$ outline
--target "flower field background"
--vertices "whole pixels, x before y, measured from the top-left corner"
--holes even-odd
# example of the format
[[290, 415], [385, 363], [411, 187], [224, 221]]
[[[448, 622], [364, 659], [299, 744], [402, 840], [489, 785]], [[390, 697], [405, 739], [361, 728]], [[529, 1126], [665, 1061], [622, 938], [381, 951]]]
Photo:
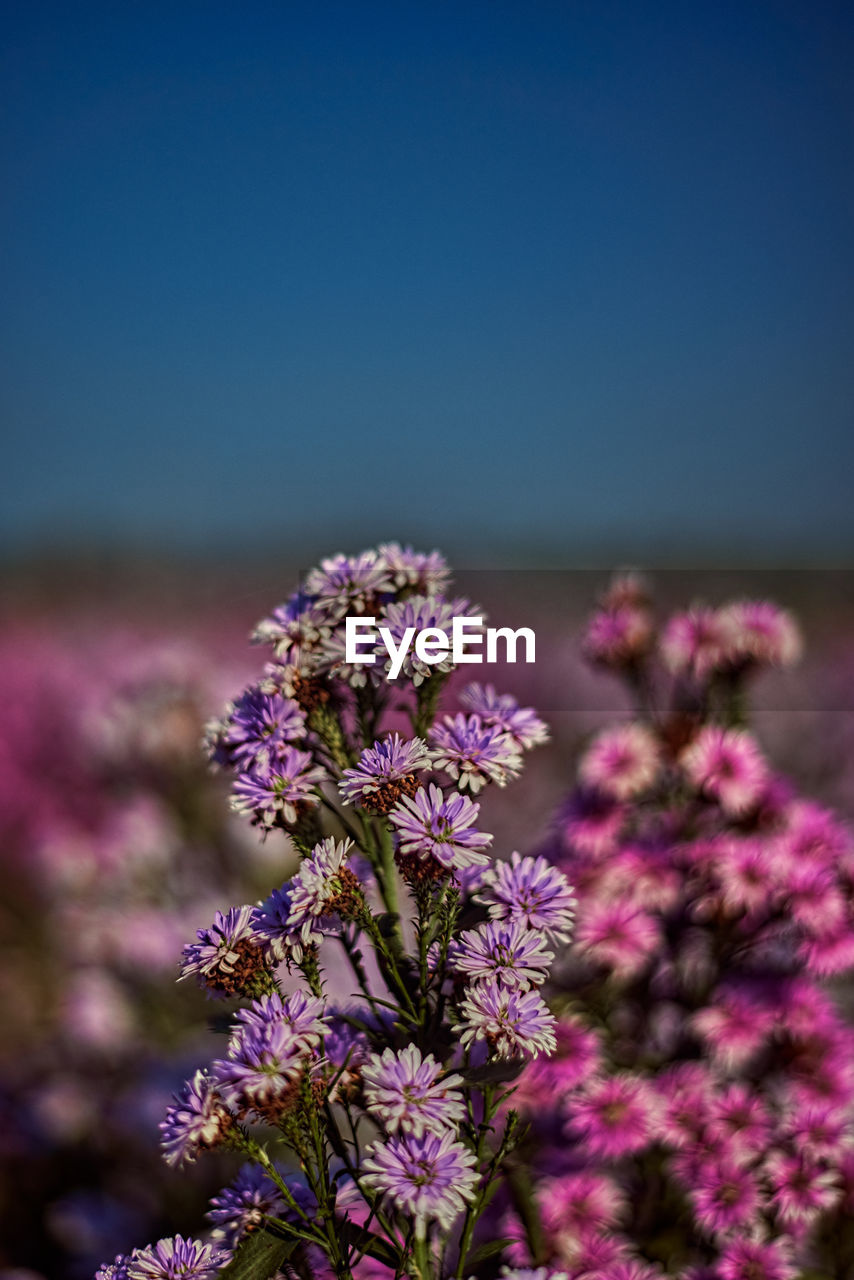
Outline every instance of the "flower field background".
[[[662, 572], [648, 576], [661, 622], [697, 601], [776, 600], [797, 617], [805, 651], [797, 664], [749, 673], [720, 714], [690, 702], [665, 706], [664, 687], [640, 685], [619, 652], [626, 633], [601, 623], [639, 598], [606, 596], [608, 573], [458, 571], [455, 589], [482, 605], [493, 624], [536, 628], [537, 663], [455, 671], [446, 688], [451, 707], [471, 678], [496, 685], [548, 723], [551, 739], [530, 753], [520, 782], [493, 773], [475, 793], [497, 859], [545, 854], [576, 887], [577, 919], [572, 944], [552, 940], [555, 961], [545, 993], [557, 1021], [557, 1053], [538, 1057], [521, 1074], [514, 1103], [527, 1127], [487, 1221], [487, 1235], [504, 1240], [504, 1254], [474, 1258], [472, 1275], [536, 1266], [571, 1276], [769, 1280], [854, 1273], [853, 1059], [846, 971], [854, 965], [849, 820], [854, 813], [854, 576], [843, 573]], [[264, 901], [299, 864], [294, 846], [279, 829], [265, 839], [229, 806], [230, 777], [211, 771], [201, 744], [205, 725], [256, 676], [262, 660], [247, 634], [296, 584], [297, 566], [163, 569], [126, 565], [69, 574], [48, 568], [8, 577], [0, 642], [0, 827], [3, 858], [0, 1083], [3, 1135], [0, 1265], [23, 1276], [86, 1277], [112, 1256], [177, 1232], [204, 1237], [230, 1218], [209, 1203], [242, 1168], [238, 1154], [223, 1153], [178, 1170], [163, 1160], [158, 1127], [174, 1094], [208, 1056], [219, 1011], [191, 982], [176, 983], [182, 948], [231, 904]], [[695, 639], [667, 630], [670, 669], [703, 682]], [[688, 789], [651, 804], [665, 759], [679, 761]], [[365, 1257], [356, 1275], [393, 1276], [380, 1260]], [[759, 755], [740, 738], [748, 707]], [[330, 964], [329, 984], [345, 991], [347, 976]], [[454, 745], [446, 743], [445, 767], [453, 778]], [[588, 622], [599, 598], [599, 631]]]

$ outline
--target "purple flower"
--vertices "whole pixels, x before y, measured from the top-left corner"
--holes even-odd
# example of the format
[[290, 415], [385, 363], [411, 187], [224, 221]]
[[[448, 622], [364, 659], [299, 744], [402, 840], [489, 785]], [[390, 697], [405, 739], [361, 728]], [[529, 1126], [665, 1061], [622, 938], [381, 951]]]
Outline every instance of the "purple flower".
[[297, 593], [284, 604], [274, 609], [271, 615], [259, 623], [252, 637], [257, 643], [272, 643], [277, 657], [284, 664], [306, 672], [312, 669], [317, 648], [329, 631], [330, 624], [326, 611], [318, 606], [314, 600], [301, 593]]
[[246, 814], [259, 824], [270, 827], [279, 819], [287, 826], [294, 826], [301, 815], [319, 803], [314, 790], [327, 778], [326, 770], [314, 764], [312, 754], [289, 746], [284, 748], [282, 755], [267, 765], [240, 775], [235, 782], [232, 805], [237, 812]]
[[252, 686], [242, 694], [231, 709], [224, 741], [231, 750], [235, 763], [242, 769], [264, 771], [273, 760], [281, 757], [288, 746], [305, 735], [305, 714], [296, 702], [277, 693], [266, 693]]
[[292, 898], [292, 882], [288, 881], [273, 892], [257, 907], [255, 928], [258, 936], [265, 941], [276, 960], [281, 961], [293, 958], [298, 962], [301, 957], [301, 944], [298, 936], [291, 928], [288, 923], [290, 915]]
[[496, 862], [484, 873], [482, 888], [478, 898], [487, 904], [491, 919], [521, 922], [531, 930], [540, 931], [552, 942], [566, 942], [571, 934], [576, 901], [566, 877], [541, 856], [522, 858], [518, 852], [512, 852], [510, 863]]
[[496, 726], [484, 726], [477, 715], [466, 716], [460, 712], [454, 717], [446, 716], [442, 723], [433, 727], [429, 734], [434, 766], [445, 771], [456, 781], [461, 789], [469, 788], [474, 795], [490, 781], [502, 787], [509, 781], [518, 776], [522, 766], [522, 759], [518, 745], [512, 737]]
[[198, 942], [184, 946], [181, 979], [195, 973], [201, 985], [220, 996], [237, 994], [250, 987], [254, 978], [266, 969], [264, 940], [257, 927], [257, 909], [248, 905], [229, 909], [227, 915], [217, 912], [211, 928], [197, 931]]
[[327, 1029], [325, 1013], [326, 1005], [324, 1000], [297, 990], [285, 998], [277, 993], [266, 995], [252, 1002], [250, 1008], [238, 1010], [236, 1017], [238, 1024], [233, 1032], [231, 1044], [238, 1050], [244, 1034], [251, 1032], [263, 1035], [267, 1027], [280, 1023], [288, 1027], [294, 1039], [295, 1052], [308, 1053], [318, 1046]]
[[430, 766], [430, 754], [424, 741], [418, 736], [406, 741], [395, 733], [363, 751], [357, 767], [343, 770], [343, 780], [338, 787], [346, 803], [361, 805], [372, 813], [385, 814], [405, 795], [412, 796], [419, 787], [414, 774]]
[[305, 580], [305, 588], [308, 595], [315, 597], [318, 608], [324, 611], [331, 621], [337, 621], [349, 614], [369, 612], [368, 605], [373, 603], [377, 597], [392, 591], [394, 586], [388, 565], [376, 551], [369, 550], [354, 556], [338, 555], [322, 560], [320, 567], [310, 571]]
[[458, 1075], [444, 1075], [441, 1065], [429, 1054], [423, 1058], [419, 1049], [412, 1043], [397, 1053], [386, 1047], [381, 1056], [374, 1053], [362, 1069], [366, 1106], [389, 1132], [411, 1133], [419, 1139], [427, 1131], [438, 1134], [455, 1127], [466, 1114], [462, 1096], [458, 1091], [464, 1080]]
[[[379, 623], [389, 631], [395, 648], [399, 648], [405, 638], [410, 641], [413, 636], [426, 629], [439, 629], [451, 637], [454, 617], [481, 618], [481, 613], [466, 600], [461, 598], [448, 601], [432, 596], [414, 596], [402, 601], [393, 601], [387, 605]], [[402, 674], [417, 686], [432, 675], [451, 671], [454, 666], [452, 649], [437, 662], [425, 663], [417, 655], [411, 644], [403, 660]], [[390, 670], [392, 661], [384, 643], [381, 639], [377, 644], [375, 671]], [[476, 634], [474, 622], [466, 631], [471, 638]]]
[[555, 1020], [542, 999], [535, 991], [520, 992], [506, 988], [494, 979], [477, 984], [469, 990], [460, 1007], [463, 1046], [468, 1047], [480, 1040], [485, 1040], [493, 1052], [503, 1059], [517, 1056], [534, 1057], [541, 1053], [551, 1053], [556, 1049]]
[[439, 787], [431, 782], [428, 789], [420, 788], [414, 797], [405, 796], [389, 815], [390, 822], [398, 829], [399, 852], [405, 855], [411, 854], [420, 859], [432, 858], [444, 868], [449, 870], [488, 863], [483, 851], [492, 841], [492, 835], [478, 831], [473, 827], [479, 812], [479, 805], [459, 793], [453, 793], [447, 799]]
[[287, 922], [287, 928], [292, 936], [298, 940], [294, 948], [318, 945], [325, 934], [336, 934], [340, 932], [340, 919], [355, 919], [364, 907], [364, 896], [356, 874], [346, 866], [353, 846], [349, 839], [336, 843], [333, 837], [329, 837], [313, 847], [311, 855], [303, 860], [297, 873], [290, 882], [290, 911]]
[[215, 1246], [177, 1235], [135, 1252], [129, 1263], [127, 1272], [128, 1280], [212, 1280], [230, 1259], [230, 1253]]
[[530, 707], [520, 707], [516, 699], [510, 694], [499, 695], [492, 684], [482, 685], [474, 681], [461, 691], [460, 700], [465, 707], [479, 717], [485, 726], [493, 726], [508, 734], [524, 751], [547, 742], [549, 734], [547, 726]]
[[234, 1249], [243, 1237], [264, 1224], [267, 1216], [283, 1217], [286, 1209], [286, 1202], [275, 1184], [258, 1164], [250, 1164], [243, 1167], [234, 1182], [212, 1199], [206, 1216], [213, 1225], [212, 1239], [223, 1242], [228, 1248]]
[[294, 1105], [305, 1063], [304, 1043], [285, 1020], [236, 1027], [229, 1044], [229, 1058], [215, 1060], [210, 1069], [224, 1101], [240, 1113], [251, 1112], [275, 1123]]
[[541, 934], [530, 929], [521, 921], [517, 919], [509, 922], [494, 921], [484, 924], [480, 928], [463, 932], [454, 951], [453, 965], [472, 981], [494, 979], [506, 987], [523, 991], [544, 981], [555, 955], [546, 949], [545, 940]]
[[467, 1202], [472, 1200], [480, 1178], [473, 1155], [449, 1131], [441, 1135], [426, 1132], [422, 1137], [405, 1134], [375, 1143], [370, 1149], [363, 1163], [363, 1182], [379, 1194], [387, 1196], [397, 1210], [413, 1220], [418, 1238], [426, 1237], [428, 1224], [435, 1221], [445, 1230], [449, 1230]]
[[128, 1268], [134, 1255], [119, 1254], [115, 1258], [113, 1263], [103, 1264], [96, 1273], [94, 1280], [128, 1280]]
[[423, 595], [433, 596], [441, 594], [449, 583], [450, 571], [444, 557], [437, 551], [426, 553], [415, 552], [411, 547], [402, 547], [397, 543], [385, 543], [378, 546], [378, 556], [385, 565], [397, 590], [407, 589]]
[[193, 1162], [202, 1151], [209, 1150], [223, 1142], [233, 1125], [234, 1119], [222, 1099], [214, 1083], [203, 1070], [198, 1070], [190, 1081], [186, 1082], [180, 1094], [176, 1095], [174, 1103], [168, 1107], [165, 1120], [159, 1124], [164, 1158], [169, 1165], [175, 1167], [185, 1162]]

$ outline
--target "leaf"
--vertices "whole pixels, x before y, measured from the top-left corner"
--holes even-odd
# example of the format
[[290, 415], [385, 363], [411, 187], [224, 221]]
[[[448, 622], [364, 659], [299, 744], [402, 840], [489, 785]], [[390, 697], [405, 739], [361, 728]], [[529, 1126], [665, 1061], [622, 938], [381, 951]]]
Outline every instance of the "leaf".
[[475, 1269], [478, 1265], [507, 1248], [514, 1243], [513, 1238], [498, 1238], [486, 1242], [473, 1252], [468, 1254], [466, 1260], [466, 1270]]
[[461, 1073], [468, 1084], [482, 1084], [503, 1083], [516, 1079], [526, 1064], [523, 1059], [510, 1059], [486, 1064], [482, 1066], [469, 1069]]
[[346, 1219], [338, 1222], [341, 1235], [349, 1244], [354, 1245], [362, 1253], [366, 1253], [373, 1258], [396, 1271], [398, 1266], [399, 1260], [398, 1252], [384, 1239]]
[[298, 1242], [296, 1239], [286, 1239], [273, 1234], [269, 1230], [261, 1229], [247, 1236], [240, 1244], [232, 1260], [218, 1275], [229, 1280], [268, 1280], [281, 1269], [281, 1265], [295, 1249]]

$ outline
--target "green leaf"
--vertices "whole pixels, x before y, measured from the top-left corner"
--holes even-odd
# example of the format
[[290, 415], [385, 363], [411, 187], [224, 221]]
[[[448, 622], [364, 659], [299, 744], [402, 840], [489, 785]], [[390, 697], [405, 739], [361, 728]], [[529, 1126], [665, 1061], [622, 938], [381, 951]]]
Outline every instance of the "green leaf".
[[498, 1060], [497, 1061], [463, 1071], [462, 1074], [467, 1083], [476, 1084], [484, 1084], [503, 1083], [516, 1079], [526, 1064], [522, 1059]]
[[298, 1242], [294, 1239], [286, 1239], [276, 1235], [265, 1229], [261, 1229], [247, 1236], [240, 1244], [232, 1260], [218, 1275], [229, 1280], [268, 1280], [281, 1269], [281, 1265], [295, 1249]]
[[513, 1238], [498, 1238], [486, 1242], [480, 1246], [472, 1253], [468, 1254], [465, 1268], [466, 1272], [477, 1267], [481, 1263], [504, 1250], [514, 1243]]
[[387, 1241], [348, 1220], [337, 1220], [340, 1233], [343, 1239], [349, 1244], [354, 1245], [362, 1253], [366, 1253], [373, 1258], [396, 1271], [399, 1263], [398, 1251]]

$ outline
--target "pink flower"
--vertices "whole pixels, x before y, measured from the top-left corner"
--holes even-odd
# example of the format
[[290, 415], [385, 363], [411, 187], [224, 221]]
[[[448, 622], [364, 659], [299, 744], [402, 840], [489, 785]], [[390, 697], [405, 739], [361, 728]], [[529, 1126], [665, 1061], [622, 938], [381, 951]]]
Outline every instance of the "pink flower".
[[611, 1179], [594, 1171], [582, 1170], [550, 1179], [540, 1185], [538, 1198], [544, 1226], [551, 1236], [578, 1241], [589, 1229], [602, 1230], [614, 1227], [624, 1213], [626, 1205], [625, 1192]]
[[585, 1151], [594, 1156], [611, 1159], [644, 1149], [653, 1139], [658, 1107], [654, 1092], [645, 1080], [627, 1073], [616, 1073], [592, 1081], [569, 1102], [566, 1132], [580, 1141]]
[[527, 1065], [518, 1079], [516, 1091], [512, 1097], [512, 1104], [516, 1109], [535, 1111], [542, 1109], [545, 1099], [551, 1105], [557, 1105], [575, 1088], [599, 1069], [601, 1056], [598, 1036], [574, 1018], [563, 1016], [555, 1025], [557, 1048], [551, 1056], [537, 1058]]
[[579, 777], [581, 782], [619, 801], [628, 800], [649, 790], [657, 779], [661, 762], [660, 747], [654, 734], [643, 725], [633, 723], [604, 731], [596, 736], [579, 765]]
[[836, 1172], [803, 1155], [791, 1156], [776, 1151], [767, 1161], [766, 1170], [772, 1189], [771, 1204], [783, 1226], [794, 1233], [808, 1229], [820, 1214], [830, 1208], [839, 1200], [841, 1190]]
[[767, 769], [754, 739], [744, 731], [705, 726], [679, 759], [691, 784], [709, 799], [716, 801], [727, 815], [737, 818], [742, 817], [759, 803], [767, 780]]
[[689, 674], [699, 680], [704, 680], [715, 671], [725, 667], [730, 650], [731, 632], [722, 611], [702, 607], [673, 615], [665, 627], [659, 646], [662, 659], [669, 670], [678, 675]]
[[760, 601], [738, 601], [720, 610], [718, 616], [729, 634], [728, 657], [733, 664], [747, 663], [789, 666], [798, 661], [802, 653], [802, 638], [796, 622], [791, 615], [770, 602]]
[[660, 943], [660, 933], [658, 925], [650, 915], [637, 909], [630, 903], [619, 901], [592, 901], [584, 904], [576, 929], [575, 945], [578, 952], [588, 959], [607, 968], [618, 978], [630, 978], [644, 967]]
[[793, 1280], [797, 1273], [791, 1262], [791, 1256], [787, 1244], [782, 1241], [759, 1241], [740, 1239], [724, 1245], [718, 1262], [717, 1273], [721, 1280]]
[[740, 1164], [729, 1160], [719, 1162], [705, 1161], [695, 1170], [689, 1195], [695, 1219], [699, 1227], [712, 1236], [727, 1235], [733, 1231], [749, 1229], [757, 1223], [762, 1207], [762, 1200], [758, 1185], [752, 1173]]
[[730, 1069], [743, 1066], [765, 1045], [774, 1032], [778, 1015], [773, 1005], [761, 1003], [750, 993], [734, 987], [718, 988], [714, 1002], [694, 1015], [691, 1021], [692, 1028], [700, 1037], [713, 1060]]

